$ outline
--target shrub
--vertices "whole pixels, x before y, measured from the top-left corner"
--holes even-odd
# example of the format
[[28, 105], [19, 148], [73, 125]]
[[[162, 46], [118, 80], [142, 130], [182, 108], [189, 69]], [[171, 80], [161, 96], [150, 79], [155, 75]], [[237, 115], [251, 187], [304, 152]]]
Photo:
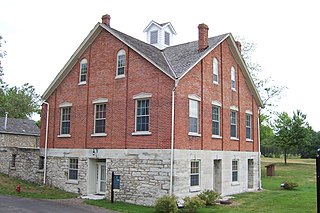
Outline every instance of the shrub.
[[197, 196], [193, 197], [186, 197], [182, 200], [184, 200], [184, 205], [183, 212], [191, 213], [195, 213], [199, 208], [201, 208], [205, 207], [205, 201], [202, 200]]
[[295, 189], [293, 188], [298, 187], [298, 184], [297, 183], [285, 181], [285, 182], [281, 184], [281, 187], [283, 187], [283, 189], [290, 190]]
[[205, 205], [207, 206], [214, 205], [215, 202], [217, 198], [221, 197], [220, 196], [219, 194], [212, 190], [206, 190], [204, 191], [197, 196], [202, 200], [205, 201]]
[[158, 213], [176, 213], [178, 210], [176, 203], [177, 202], [177, 198], [174, 196], [164, 195], [156, 200], [155, 208], [155, 212]]

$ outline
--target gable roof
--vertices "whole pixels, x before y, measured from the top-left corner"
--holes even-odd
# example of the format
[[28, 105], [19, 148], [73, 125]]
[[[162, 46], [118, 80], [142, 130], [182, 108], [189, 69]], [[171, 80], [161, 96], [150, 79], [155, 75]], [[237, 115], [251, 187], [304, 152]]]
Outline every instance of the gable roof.
[[5, 123], [5, 119], [4, 117], [0, 117], [0, 133], [10, 134], [25, 135], [38, 136], [40, 135], [40, 131], [38, 127], [33, 120], [25, 119], [7, 118], [7, 122], [6, 129], [4, 127]]
[[[117, 38], [144, 58], [172, 79], [180, 79], [187, 73], [200, 61], [216, 47], [225, 40], [227, 40], [230, 49], [237, 62], [240, 66], [250, 90], [260, 107], [264, 106], [244, 61], [235, 43], [234, 39], [230, 33], [224, 34], [209, 38], [208, 42], [209, 46], [205, 50], [198, 52], [198, 41], [196, 41], [168, 47], [162, 50], [159, 49], [149, 44], [123, 33], [104, 24], [98, 23], [78, 48], [42, 96], [45, 101], [52, 93], [70, 71], [77, 61], [77, 59], [94, 40], [102, 30], [105, 30]], [[152, 21], [147, 27], [147, 29], [150, 24], [157, 23]]]
[[149, 28], [153, 25], [155, 25], [160, 29], [166, 27], [164, 26], [168, 26], [172, 32], [172, 33], [176, 35], [177, 34], [175, 30], [170, 22], [167, 22], [160, 24], [152, 20], [143, 31], [143, 32], [147, 32]]

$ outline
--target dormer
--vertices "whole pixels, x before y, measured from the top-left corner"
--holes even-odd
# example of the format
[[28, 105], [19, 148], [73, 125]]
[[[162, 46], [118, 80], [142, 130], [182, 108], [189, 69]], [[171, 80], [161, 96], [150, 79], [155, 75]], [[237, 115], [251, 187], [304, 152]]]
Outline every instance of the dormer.
[[161, 24], [158, 23], [154, 21], [151, 21], [146, 28], [145, 28], [143, 32], [145, 32], [147, 36], [147, 43], [151, 44], [158, 48], [162, 50], [163, 49], [171, 45], [172, 44], [173, 36], [176, 35], [176, 32], [173, 27], [171, 23], [169, 22]]

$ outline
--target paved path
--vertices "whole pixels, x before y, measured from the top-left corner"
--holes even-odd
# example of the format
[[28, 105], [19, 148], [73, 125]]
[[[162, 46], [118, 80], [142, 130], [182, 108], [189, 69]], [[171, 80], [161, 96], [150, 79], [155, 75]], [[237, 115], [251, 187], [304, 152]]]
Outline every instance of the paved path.
[[59, 213], [116, 213], [113, 211], [101, 208], [94, 206], [83, 204], [83, 200], [77, 199], [51, 200], [37, 199], [23, 198], [11, 196], [4, 196], [0, 195], [0, 213]]

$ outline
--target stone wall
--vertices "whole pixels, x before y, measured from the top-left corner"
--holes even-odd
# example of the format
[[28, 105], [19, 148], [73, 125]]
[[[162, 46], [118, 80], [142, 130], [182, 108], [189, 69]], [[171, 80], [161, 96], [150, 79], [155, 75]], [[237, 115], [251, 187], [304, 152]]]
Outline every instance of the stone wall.
[[[8, 175], [12, 177], [16, 177], [28, 181], [41, 184], [43, 179], [43, 170], [39, 170], [39, 160], [40, 152], [38, 148], [24, 148], [6, 147], [2, 147], [0, 150], [0, 172]], [[15, 155], [15, 166], [12, 166], [12, 156]]]
[[22, 135], [10, 134], [0, 134], [0, 147], [28, 147], [35, 148], [39, 147], [39, 136]]

